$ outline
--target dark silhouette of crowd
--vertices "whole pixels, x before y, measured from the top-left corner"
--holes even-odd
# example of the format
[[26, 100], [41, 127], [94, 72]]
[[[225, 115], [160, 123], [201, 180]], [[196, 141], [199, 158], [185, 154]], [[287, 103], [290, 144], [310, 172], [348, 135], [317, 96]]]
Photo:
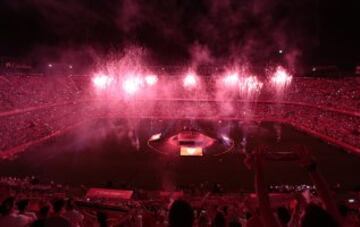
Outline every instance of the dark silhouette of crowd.
[[284, 194], [291, 194], [291, 199], [285, 201], [280, 205], [271, 204], [263, 168], [263, 153], [268, 149], [264, 146], [258, 146], [251, 154], [247, 154], [243, 163], [250, 169], [254, 171], [255, 200], [251, 202], [246, 196], [240, 201], [226, 201], [226, 194], [218, 195], [212, 204], [207, 202], [211, 192], [206, 193], [201, 202], [196, 202], [191, 196], [179, 198], [169, 203], [165, 202], [155, 205], [151, 201], [144, 205], [139, 201], [124, 213], [120, 214], [96, 207], [79, 207], [73, 198], [56, 197], [38, 202], [36, 208], [29, 206], [31, 198], [25, 197], [26, 193], [20, 194], [16, 197], [12, 196], [6, 197], [1, 204], [0, 226], [12, 226], [16, 227], [27, 226], [39, 227], [43, 226], [66, 227], [97, 226], [105, 227], [110, 226], [132, 226], [137, 227], [150, 226], [189, 227], [193, 226], [200, 227], [238, 227], [242, 226], [253, 227], [310, 227], [319, 226], [334, 227], [338, 226], [351, 227], [360, 226], [359, 205], [351, 206], [343, 203], [339, 204], [334, 198], [333, 193], [320, 172], [315, 158], [309, 150], [301, 146], [296, 151], [299, 159], [299, 163], [308, 174], [314, 185], [316, 193], [308, 198], [305, 193], [295, 192], [292, 195], [289, 191]]

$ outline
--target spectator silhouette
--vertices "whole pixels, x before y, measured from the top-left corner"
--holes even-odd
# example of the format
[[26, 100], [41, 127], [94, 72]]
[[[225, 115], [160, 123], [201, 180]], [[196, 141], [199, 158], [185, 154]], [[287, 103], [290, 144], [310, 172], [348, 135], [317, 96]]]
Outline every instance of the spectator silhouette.
[[97, 219], [99, 227], [105, 227], [109, 226], [107, 224], [107, 215], [103, 212], [98, 212], [97, 215]]
[[14, 206], [15, 197], [7, 197], [3, 202], [1, 206], [0, 226], [22, 227], [28, 225], [31, 219], [23, 218], [13, 212]]
[[307, 206], [304, 217], [303, 218], [301, 224], [302, 227], [312, 227], [316, 226], [337, 227], [339, 226], [336, 221], [329, 213], [319, 206], [312, 203]]
[[38, 214], [38, 219], [31, 224], [31, 227], [43, 227], [45, 226], [45, 222], [48, 217], [49, 211], [50, 210], [49, 206], [45, 205], [46, 206], [41, 207]]
[[291, 219], [291, 215], [289, 211], [286, 207], [285, 207], [282, 206], [277, 208], [277, 216], [279, 221], [282, 227], [283, 226], [288, 226], [288, 222], [289, 223]]
[[45, 222], [45, 226], [48, 227], [71, 227], [71, 223], [65, 218], [62, 216], [64, 208], [65, 202], [63, 199], [57, 199], [52, 203], [53, 211], [54, 212], [51, 218], [50, 216]]
[[29, 202], [29, 200], [25, 199], [22, 200], [18, 201], [16, 205], [17, 205], [18, 212], [18, 216], [23, 219], [28, 221], [31, 222], [35, 221], [37, 218], [34, 212], [28, 212], [27, 209]]
[[226, 225], [226, 221], [223, 213], [219, 212], [216, 213], [218, 214], [216, 214], [212, 224], [212, 227], [225, 227]]
[[189, 203], [183, 200], [176, 200], [172, 205], [169, 212], [169, 226], [172, 227], [190, 227], [193, 225], [194, 217], [193, 209]]

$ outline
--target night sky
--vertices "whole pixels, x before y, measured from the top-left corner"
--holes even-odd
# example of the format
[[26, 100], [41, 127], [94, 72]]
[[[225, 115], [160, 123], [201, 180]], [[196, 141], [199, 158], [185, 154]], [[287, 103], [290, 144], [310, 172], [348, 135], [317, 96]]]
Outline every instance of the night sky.
[[[328, 64], [351, 65], [360, 64], [360, 2], [355, 0], [341, 1], [317, 0], [204, 0], [109, 0], [105, 1], [87, 0], [0, 0], [0, 56], [24, 57], [45, 56], [51, 58], [67, 53], [78, 54], [90, 49], [98, 54], [121, 51], [125, 48], [133, 45], [142, 47], [149, 51], [153, 64], [179, 64], [199, 59], [213, 63], [221, 63], [225, 61], [236, 61], [262, 65], [275, 57], [279, 49], [284, 50], [284, 59], [290, 64]], [[202, 53], [206, 53], [211, 59], [201, 59]]]

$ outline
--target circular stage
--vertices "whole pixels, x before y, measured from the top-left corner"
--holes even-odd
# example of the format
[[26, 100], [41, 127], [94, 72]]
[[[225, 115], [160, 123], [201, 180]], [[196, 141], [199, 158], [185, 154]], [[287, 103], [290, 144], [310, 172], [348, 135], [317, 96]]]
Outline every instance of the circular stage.
[[184, 157], [187, 156], [218, 156], [226, 153], [230, 151], [234, 148], [234, 141], [225, 135], [216, 135], [216, 132], [207, 132], [207, 133], [192, 129], [185, 129], [175, 133], [160, 133], [152, 135], [148, 141], [148, 146], [153, 150], [160, 153], [165, 155], [180, 156]]

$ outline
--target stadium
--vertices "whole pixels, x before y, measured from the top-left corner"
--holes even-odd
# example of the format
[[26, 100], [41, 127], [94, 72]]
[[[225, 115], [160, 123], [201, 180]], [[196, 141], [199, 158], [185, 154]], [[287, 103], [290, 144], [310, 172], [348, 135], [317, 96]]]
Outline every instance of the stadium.
[[[30, 53], [14, 57], [0, 57], [0, 226], [168, 226], [172, 227], [211, 226], [360, 226], [360, 79], [357, 65], [350, 70], [331, 65], [300, 67], [293, 62], [293, 54], [307, 49], [259, 51], [268, 41], [252, 37], [251, 45], [241, 46], [241, 51], [246, 52], [246, 61], [241, 54], [231, 58], [223, 58], [210, 40], [200, 41], [203, 37], [187, 27], [178, 39], [165, 24], [161, 30], [180, 44], [187, 37], [196, 36], [196, 42], [189, 48], [190, 56], [180, 56], [185, 44], [175, 47], [168, 43], [151, 46], [154, 34], [145, 29], [147, 25], [141, 18], [138, 10], [147, 15], [155, 5], [135, 0], [139, 5], [122, 6], [129, 10], [129, 15], [123, 12], [116, 22], [125, 40], [115, 52], [91, 51], [92, 63], [82, 63], [86, 50], [63, 55], [64, 43], [54, 43], [62, 57], [50, 57], [53, 50], [32, 44]], [[235, 13], [251, 11], [252, 16], [267, 14], [247, 7], [210, 1], [212, 7], [205, 18], [218, 18], [216, 10], [233, 12], [225, 24], [242, 25], [240, 18], [252, 21], [253, 17]], [[84, 40], [80, 39], [82, 31], [72, 31], [77, 38], [70, 39], [60, 25], [58, 37], [73, 43], [79, 37], [80, 42], [97, 46], [117, 43], [117, 33], [105, 33], [98, 39], [95, 31], [86, 31]], [[97, 18], [96, 6], [88, 12], [82, 3], [72, 6], [86, 18]], [[54, 5], [39, 2], [40, 7], [52, 7], [71, 16], [73, 12], [58, 2]], [[34, 8], [52, 23], [66, 25], [70, 24], [41, 11], [35, 3]], [[16, 11], [18, 16], [26, 15], [15, 5], [4, 3], [8, 12]], [[193, 3], [189, 4], [197, 10], [186, 13], [197, 17], [201, 7]], [[257, 24], [245, 23], [245, 30], [257, 28]], [[12, 38], [4, 38], [1, 42], [11, 44]], [[15, 40], [11, 51], [15, 51], [19, 40]], [[123, 25], [124, 15], [132, 19]], [[81, 19], [73, 25], [81, 29]], [[231, 33], [240, 44], [243, 39]], [[172, 12], [184, 7], [179, 3]], [[179, 16], [182, 25], [187, 16]], [[98, 28], [94, 25], [88, 25], [89, 30]], [[6, 53], [7, 48], [0, 46], [0, 50]], [[112, 10], [102, 5], [104, 12]], [[276, 33], [276, 39], [286, 39]], [[217, 39], [215, 45], [225, 45]], [[29, 22], [29, 26], [37, 27], [36, 23]], [[14, 31], [9, 28], [17, 36], [22, 31]], [[170, 20], [171, 27], [178, 23]], [[169, 60], [171, 64], [158, 63]], [[153, 19], [158, 25], [161, 20]]]

